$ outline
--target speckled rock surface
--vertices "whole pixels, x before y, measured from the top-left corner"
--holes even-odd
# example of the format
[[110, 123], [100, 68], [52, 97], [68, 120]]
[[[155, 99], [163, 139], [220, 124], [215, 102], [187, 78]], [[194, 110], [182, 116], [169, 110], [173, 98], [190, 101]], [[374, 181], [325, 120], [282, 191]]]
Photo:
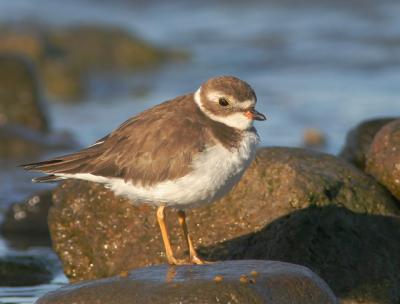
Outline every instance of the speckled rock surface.
[[77, 303], [84, 304], [94, 303], [98, 304], [115, 303], [152, 303], [156, 304], [181, 303], [243, 303], [254, 304], [258, 303], [279, 304], [332, 304], [337, 303], [335, 296], [323, 280], [307, 268], [286, 263], [267, 261], [230, 261], [211, 265], [170, 267], [164, 265], [140, 269], [118, 277], [81, 283], [64, 287], [48, 294], [39, 299], [36, 303], [41, 304], [68, 304]]
[[392, 122], [384, 126], [375, 136], [367, 155], [367, 160], [366, 171], [377, 179], [382, 184], [390, 190], [392, 194], [400, 200], [400, 119]]
[[352, 163], [361, 169], [365, 168], [366, 159], [366, 155], [374, 138], [375, 135], [383, 126], [392, 121], [396, 118], [376, 118], [378, 119], [373, 119], [362, 122], [355, 127], [348, 133], [346, 138], [346, 142], [339, 155], [339, 156], [348, 161]]

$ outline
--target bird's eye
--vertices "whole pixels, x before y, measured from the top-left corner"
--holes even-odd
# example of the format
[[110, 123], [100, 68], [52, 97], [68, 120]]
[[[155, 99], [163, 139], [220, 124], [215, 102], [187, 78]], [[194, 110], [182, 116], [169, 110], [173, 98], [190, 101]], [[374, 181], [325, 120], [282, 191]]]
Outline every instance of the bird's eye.
[[228, 103], [227, 99], [223, 98], [219, 98], [219, 103], [221, 106], [225, 106], [224, 107], [229, 105], [229, 101]]

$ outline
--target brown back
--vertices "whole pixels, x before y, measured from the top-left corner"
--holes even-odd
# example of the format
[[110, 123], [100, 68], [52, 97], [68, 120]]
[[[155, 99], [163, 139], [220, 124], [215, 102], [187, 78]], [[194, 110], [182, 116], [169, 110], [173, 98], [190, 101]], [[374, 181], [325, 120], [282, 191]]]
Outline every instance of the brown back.
[[75, 153], [46, 162], [31, 169], [53, 174], [62, 173], [88, 173], [108, 177], [118, 177], [135, 184], [152, 185], [170, 179], [176, 179], [185, 175], [191, 170], [191, 164], [197, 153], [205, 150], [207, 146], [211, 146], [219, 142], [229, 149], [237, 147], [242, 138], [242, 132], [210, 119], [203, 114], [193, 100], [193, 94], [188, 94], [163, 103], [139, 114], [125, 122], [117, 129], [104, 138], [104, 142]]

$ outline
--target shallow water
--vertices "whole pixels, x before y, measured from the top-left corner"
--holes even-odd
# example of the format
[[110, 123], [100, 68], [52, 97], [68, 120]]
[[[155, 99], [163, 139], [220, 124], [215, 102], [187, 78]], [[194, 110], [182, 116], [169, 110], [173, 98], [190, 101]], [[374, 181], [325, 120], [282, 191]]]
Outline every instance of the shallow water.
[[[159, 69], [135, 75], [95, 75], [89, 81], [90, 95], [84, 103], [76, 104], [50, 103], [50, 113], [55, 130], [70, 130], [82, 144], [89, 144], [113, 129], [130, 116], [171, 97], [195, 90], [208, 77], [220, 74], [234, 74], [248, 81], [255, 89], [259, 99], [258, 108], [268, 116], [268, 122], [256, 124], [264, 145], [278, 145], [301, 146], [304, 129], [312, 127], [321, 130], [327, 137], [328, 143], [324, 151], [335, 153], [339, 151], [347, 130], [362, 120], [374, 117], [400, 115], [400, 2], [394, 0], [308, 1], [226, 1], [214, 6], [211, 1], [194, 2], [190, 1], [76, 1], [31, 0], [27, 1], [0, 1], [0, 22], [37, 19], [57, 25], [95, 22], [121, 26], [163, 47], [187, 50], [192, 56], [187, 62], [167, 64]], [[1, 208], [14, 201], [18, 201], [36, 189], [29, 183], [29, 175], [2, 165], [0, 190]], [[42, 292], [56, 288], [58, 283], [31, 288], [0, 288], [0, 303], [31, 303]], [[1, 253], [10, 251], [8, 246], [0, 243]], [[149, 94], [137, 94], [144, 90]]]
[[33, 303], [41, 296], [47, 293], [52, 290], [56, 289], [62, 286], [67, 283], [66, 279], [63, 275], [59, 275], [52, 280], [49, 284], [45, 284], [36, 286], [20, 287], [0, 287], [0, 304], [12, 304], [16, 303], [21, 304], [29, 304]]

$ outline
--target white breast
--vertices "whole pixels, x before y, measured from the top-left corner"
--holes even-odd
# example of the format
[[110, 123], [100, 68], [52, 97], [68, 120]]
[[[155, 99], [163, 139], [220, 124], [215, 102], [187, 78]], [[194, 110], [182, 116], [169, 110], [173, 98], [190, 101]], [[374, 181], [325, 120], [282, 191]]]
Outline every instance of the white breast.
[[145, 202], [156, 205], [174, 205], [179, 208], [184, 208], [197, 206], [213, 202], [227, 193], [238, 181], [255, 156], [256, 147], [259, 141], [258, 135], [254, 132], [249, 131], [245, 131], [243, 139], [239, 147], [230, 150], [219, 144], [208, 148], [195, 159], [192, 166], [193, 170], [187, 175], [175, 180], [169, 180], [147, 187], [136, 185], [119, 178], [110, 178], [88, 174], [62, 174], [61, 177], [80, 179], [103, 183], [117, 195], [125, 196], [134, 202]]

